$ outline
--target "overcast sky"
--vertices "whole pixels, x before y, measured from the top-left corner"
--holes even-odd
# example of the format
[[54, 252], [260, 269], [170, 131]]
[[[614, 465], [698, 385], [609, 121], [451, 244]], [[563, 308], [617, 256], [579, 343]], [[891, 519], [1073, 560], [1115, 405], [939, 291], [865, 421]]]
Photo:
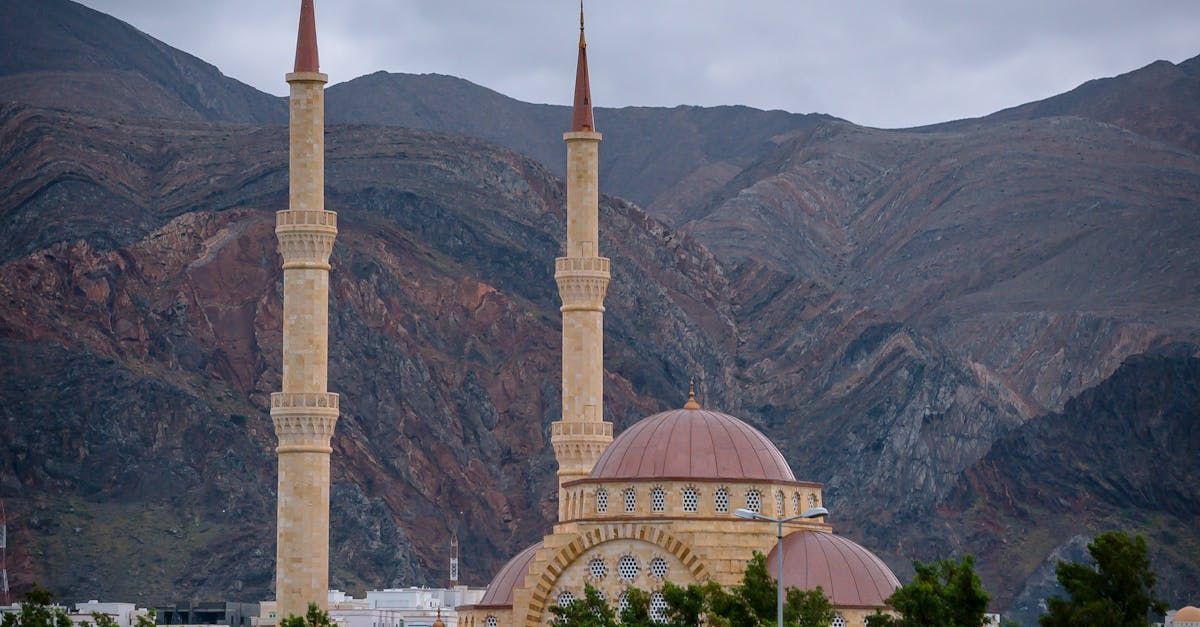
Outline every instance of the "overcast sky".
[[[885, 127], [911, 126], [980, 115], [1066, 91], [1091, 78], [1120, 74], [1162, 58], [1175, 63], [1200, 54], [1200, 0], [908, 0], [590, 0], [586, 11], [593, 100], [598, 106], [743, 104], [766, 109], [828, 113], [862, 124]], [[322, 70], [336, 83], [379, 70], [457, 75], [523, 101], [568, 104], [572, 91], [578, 6], [573, 0], [315, 0]], [[224, 73], [270, 93], [285, 94], [283, 78], [293, 59], [299, 0], [84, 0], [84, 4], [113, 15], [174, 46], [217, 65]]]

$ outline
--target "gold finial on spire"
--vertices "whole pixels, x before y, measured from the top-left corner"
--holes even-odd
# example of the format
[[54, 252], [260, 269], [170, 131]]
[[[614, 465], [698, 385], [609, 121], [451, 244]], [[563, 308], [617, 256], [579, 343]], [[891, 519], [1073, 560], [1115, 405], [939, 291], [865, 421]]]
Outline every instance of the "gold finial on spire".
[[696, 399], [695, 392], [694, 377], [689, 380], [689, 386], [688, 401], [684, 404], [684, 409], [700, 409], [701, 407], [700, 403]]

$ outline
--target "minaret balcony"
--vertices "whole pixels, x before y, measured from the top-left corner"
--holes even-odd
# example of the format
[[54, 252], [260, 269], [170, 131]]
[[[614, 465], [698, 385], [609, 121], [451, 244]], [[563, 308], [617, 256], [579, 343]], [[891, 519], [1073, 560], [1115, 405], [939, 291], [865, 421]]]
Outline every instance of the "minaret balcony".
[[610, 278], [610, 259], [603, 257], [558, 257], [556, 261], [556, 278], [564, 275], [598, 277]]

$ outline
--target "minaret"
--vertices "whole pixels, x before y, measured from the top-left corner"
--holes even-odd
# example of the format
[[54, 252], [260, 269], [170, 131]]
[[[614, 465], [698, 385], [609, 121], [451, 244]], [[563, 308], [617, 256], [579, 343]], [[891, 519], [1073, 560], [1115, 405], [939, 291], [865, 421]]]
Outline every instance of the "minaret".
[[283, 263], [284, 289], [282, 391], [271, 395], [271, 412], [278, 441], [278, 483], [276, 597], [280, 617], [303, 616], [309, 603], [327, 607], [331, 438], [339, 413], [339, 396], [327, 391], [329, 260], [337, 230], [336, 213], [324, 211], [324, 113], [323, 92], [328, 76], [319, 72], [313, 0], [302, 0], [294, 71], [285, 77], [290, 86], [289, 163], [289, 210], [277, 212], [276, 234]]
[[560, 520], [564, 518], [566, 498], [562, 486], [567, 482], [587, 477], [597, 459], [612, 440], [612, 425], [603, 418], [603, 303], [610, 278], [610, 260], [598, 255], [598, 146], [603, 136], [595, 130], [589, 84], [582, 7], [581, 3], [577, 70], [571, 131], [563, 135], [567, 150], [567, 238], [565, 256], [557, 259], [555, 277], [562, 301], [562, 419], [552, 424], [551, 438], [558, 464]]

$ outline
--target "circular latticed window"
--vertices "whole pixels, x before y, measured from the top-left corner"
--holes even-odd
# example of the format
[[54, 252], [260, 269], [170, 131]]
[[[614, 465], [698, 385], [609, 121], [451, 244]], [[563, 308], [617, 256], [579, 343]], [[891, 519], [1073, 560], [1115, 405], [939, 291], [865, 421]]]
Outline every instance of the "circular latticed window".
[[668, 565], [665, 559], [658, 557], [654, 557], [649, 564], [649, 571], [652, 576], [656, 578], [662, 579], [666, 577], [668, 572]]
[[696, 489], [688, 487], [682, 491], [682, 502], [684, 511], [693, 513], [698, 511], [698, 495]]
[[557, 604], [561, 607], [567, 607], [575, 602], [575, 595], [570, 591], [563, 591], [558, 595], [557, 600]]
[[649, 608], [650, 618], [656, 622], [666, 622], [666, 611], [668, 607], [665, 598], [661, 592], [653, 592], [650, 599]]
[[618, 575], [621, 580], [627, 581], [631, 581], [639, 576], [640, 568], [636, 558], [630, 555], [625, 555], [620, 558], [618, 564]]
[[729, 503], [728, 493], [726, 489], [722, 487], [717, 489], [714, 494], [714, 502], [715, 508], [718, 513], [725, 513], [728, 511]]
[[782, 491], [777, 491], [775, 495], [775, 515], [781, 517], [786, 516], [784, 495]]
[[606, 489], [601, 488], [596, 491], [596, 505], [598, 513], [606, 513], [608, 505], [608, 494]]
[[632, 488], [628, 488], [623, 492], [624, 510], [627, 513], [632, 513], [636, 511], [636, 491]]
[[603, 579], [607, 573], [607, 566], [604, 560], [600, 558], [593, 558], [588, 565], [588, 570], [591, 577], [596, 580]]
[[490, 615], [485, 618], [485, 627], [498, 627], [498, 619], [494, 616]]
[[793, 514], [798, 516], [801, 512], [801, 499], [800, 495], [797, 491], [792, 497]]
[[748, 509], [756, 513], [761, 513], [762, 507], [762, 500], [761, 493], [756, 490], [749, 490], [746, 495], [746, 505]]
[[834, 618], [830, 624], [830, 627], [846, 627], [846, 621], [840, 614], [836, 614]]
[[652, 511], [657, 512], [661, 512], [665, 511], [666, 501], [665, 491], [660, 487], [654, 487], [651, 492], [651, 499]]

